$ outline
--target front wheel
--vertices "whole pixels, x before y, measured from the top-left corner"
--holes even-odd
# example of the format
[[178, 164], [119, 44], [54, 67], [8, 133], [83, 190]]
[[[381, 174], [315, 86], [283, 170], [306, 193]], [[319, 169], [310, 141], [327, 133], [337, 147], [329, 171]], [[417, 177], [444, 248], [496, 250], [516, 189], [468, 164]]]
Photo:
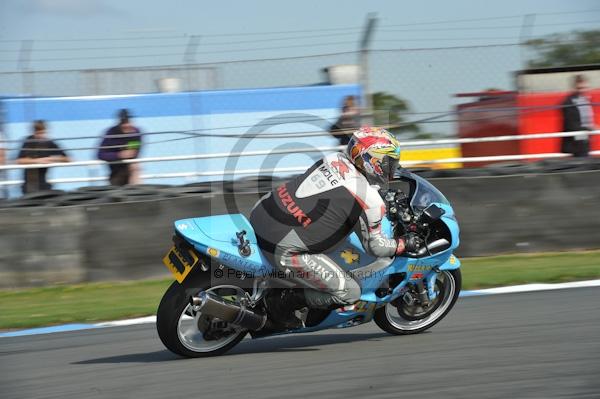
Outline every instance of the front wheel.
[[162, 299], [157, 312], [157, 331], [162, 342], [169, 350], [179, 355], [187, 357], [202, 357], [220, 355], [237, 345], [246, 335], [247, 331], [214, 318], [204, 316], [199, 312], [195, 312], [189, 303], [191, 295], [196, 295], [202, 290], [210, 291], [210, 285], [193, 289], [185, 288], [177, 282], [174, 282], [165, 293]]
[[383, 330], [391, 334], [400, 335], [416, 334], [426, 330], [434, 325], [445, 317], [447, 313], [451, 310], [458, 298], [461, 288], [461, 273], [459, 268], [454, 270], [445, 270], [439, 273], [436, 280], [434, 289], [437, 295], [428, 307], [424, 308], [418, 302], [408, 303], [401, 297], [391, 303], [379, 308], [375, 312], [374, 319], [377, 325]]

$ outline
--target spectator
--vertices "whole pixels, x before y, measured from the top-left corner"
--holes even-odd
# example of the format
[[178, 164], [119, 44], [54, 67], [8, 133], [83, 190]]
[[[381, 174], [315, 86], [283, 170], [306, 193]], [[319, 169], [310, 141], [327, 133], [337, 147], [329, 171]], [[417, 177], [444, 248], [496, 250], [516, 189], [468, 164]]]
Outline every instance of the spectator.
[[[141, 146], [141, 131], [131, 123], [131, 113], [126, 109], [121, 109], [118, 113], [119, 123], [107, 130], [101, 143], [98, 154], [98, 158], [107, 162], [111, 162], [128, 159], [134, 159], [138, 157]], [[110, 163], [110, 185], [120, 186], [137, 183], [138, 169], [137, 164]]]
[[[53, 140], [49, 139], [46, 133], [46, 122], [43, 120], [36, 120], [33, 124], [33, 134], [29, 136], [25, 139], [17, 158], [17, 163], [25, 165], [32, 164], [40, 165], [64, 162], [69, 162], [69, 159], [64, 152]], [[33, 168], [24, 170], [24, 184], [22, 188], [23, 194], [52, 189], [51, 185], [47, 182], [46, 178], [47, 168]]]
[[[594, 130], [594, 116], [590, 98], [587, 94], [588, 86], [588, 82], [584, 75], [579, 74], [574, 77], [574, 91], [562, 101], [563, 132], [584, 131], [589, 131]], [[571, 137], [564, 137], [562, 141], [561, 152], [566, 153], [570, 153], [577, 157], [584, 157], [588, 156], [589, 148], [589, 135], [584, 133]]]
[[337, 121], [330, 127], [329, 132], [339, 141], [341, 145], [347, 145], [353, 132], [359, 128], [360, 128], [360, 113], [356, 103], [356, 96], [346, 96], [343, 101], [341, 110], [342, 112]]

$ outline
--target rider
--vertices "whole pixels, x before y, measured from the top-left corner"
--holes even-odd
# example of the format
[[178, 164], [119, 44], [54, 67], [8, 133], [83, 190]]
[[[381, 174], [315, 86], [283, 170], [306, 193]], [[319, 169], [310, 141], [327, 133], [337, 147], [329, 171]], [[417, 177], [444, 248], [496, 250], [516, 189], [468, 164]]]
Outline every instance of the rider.
[[343, 241], [352, 231], [356, 231], [366, 251], [378, 258], [399, 255], [406, 250], [413, 252], [419, 244], [412, 239], [388, 238], [382, 232], [380, 224], [387, 210], [378, 190], [392, 178], [399, 165], [400, 150], [398, 141], [385, 129], [365, 127], [353, 133], [345, 153], [340, 152], [329, 155], [318, 161], [303, 174], [280, 185], [262, 198], [251, 211], [250, 221], [256, 233], [259, 245], [265, 255], [278, 270], [285, 273], [304, 286], [304, 290], [278, 290], [266, 298], [268, 310], [273, 317], [289, 328], [302, 326], [293, 311], [306, 306], [317, 309], [329, 309], [352, 304], [359, 300], [361, 293], [360, 284], [350, 275], [346, 274], [334, 260], [325, 254]]

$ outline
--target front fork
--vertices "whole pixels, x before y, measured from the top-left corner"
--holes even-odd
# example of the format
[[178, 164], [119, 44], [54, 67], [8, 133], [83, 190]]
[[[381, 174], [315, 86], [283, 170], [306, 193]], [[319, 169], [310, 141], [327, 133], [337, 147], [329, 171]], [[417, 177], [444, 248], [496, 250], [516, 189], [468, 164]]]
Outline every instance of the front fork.
[[442, 272], [441, 271], [436, 265], [426, 278], [427, 288], [430, 302], [431, 301], [435, 300], [437, 298], [437, 294], [435, 290], [438, 275]]
[[421, 304], [426, 307], [430, 305], [432, 301], [436, 300], [437, 294], [435, 290], [435, 286], [437, 279], [438, 274], [441, 273], [440, 269], [436, 267], [423, 279], [419, 279], [415, 284], [417, 291], [418, 298]]
[[422, 306], [427, 307], [429, 306], [430, 302], [428, 291], [425, 287], [424, 279], [420, 279], [415, 283], [417, 296], [419, 301]]

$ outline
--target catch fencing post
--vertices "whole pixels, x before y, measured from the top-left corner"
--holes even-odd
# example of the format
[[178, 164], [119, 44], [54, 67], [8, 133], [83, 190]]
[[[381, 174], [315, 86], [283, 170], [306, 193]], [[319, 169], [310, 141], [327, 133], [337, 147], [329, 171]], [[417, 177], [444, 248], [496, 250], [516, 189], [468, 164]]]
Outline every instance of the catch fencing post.
[[196, 54], [200, 39], [200, 35], [191, 35], [187, 44], [184, 55], [183, 60], [186, 66], [186, 74], [187, 80], [186, 89], [189, 93], [194, 90], [191, 80], [191, 73], [190, 69], [191, 65], [195, 63]]
[[[34, 91], [33, 74], [30, 70], [31, 55], [33, 47], [33, 40], [23, 40], [21, 43], [21, 47], [19, 52], [18, 69], [22, 75], [22, 88], [23, 94], [30, 96], [34, 96]], [[28, 120], [33, 120], [35, 116], [35, 112], [31, 104], [25, 108], [25, 115]]]
[[361, 124], [372, 126], [373, 124], [373, 110], [372, 97], [369, 85], [369, 72], [368, 65], [369, 47], [371, 42], [372, 36], [377, 20], [375, 13], [368, 13], [366, 24], [361, 38], [359, 55], [360, 75], [359, 80], [363, 90], [364, 103], [362, 108], [361, 117]]
[[528, 14], [524, 15], [520, 32], [519, 39], [521, 55], [521, 61], [522, 69], [527, 69], [528, 65], [527, 43], [529, 42], [535, 22], [536, 14]]

